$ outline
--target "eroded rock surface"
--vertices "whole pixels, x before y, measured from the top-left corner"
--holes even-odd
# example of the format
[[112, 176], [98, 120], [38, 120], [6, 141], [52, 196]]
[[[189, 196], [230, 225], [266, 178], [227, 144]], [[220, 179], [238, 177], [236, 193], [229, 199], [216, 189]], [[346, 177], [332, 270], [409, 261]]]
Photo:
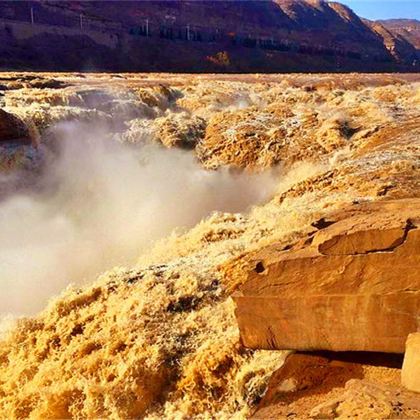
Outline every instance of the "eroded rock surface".
[[419, 328], [420, 300], [420, 232], [419, 228], [420, 200], [412, 199], [365, 205], [362, 213], [358, 212], [357, 206], [349, 209], [339, 221], [310, 235], [307, 240], [296, 245], [294, 250], [286, 251], [274, 244], [245, 258], [247, 263], [241, 265], [243, 283], [233, 297], [237, 305], [236, 313], [244, 345], [254, 348], [315, 350], [404, 352], [406, 336]]
[[[406, 418], [415, 419], [420, 415], [420, 400], [416, 394], [402, 389], [399, 383], [400, 368], [399, 359], [393, 356], [389, 357], [382, 354], [360, 355], [350, 353], [338, 358], [333, 354], [317, 355], [301, 354], [291, 354], [282, 367], [274, 373], [269, 383], [267, 392], [258, 407], [252, 418], [257, 419], [277, 418], [308, 419], [337, 419], [360, 418], [367, 419]], [[373, 360], [385, 366], [372, 365]]]

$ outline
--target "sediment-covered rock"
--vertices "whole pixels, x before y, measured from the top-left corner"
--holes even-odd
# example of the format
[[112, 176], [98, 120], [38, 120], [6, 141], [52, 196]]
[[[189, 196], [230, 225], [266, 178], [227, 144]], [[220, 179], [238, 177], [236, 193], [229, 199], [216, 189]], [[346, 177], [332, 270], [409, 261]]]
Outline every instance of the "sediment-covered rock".
[[414, 199], [364, 205], [364, 213], [357, 212], [357, 208], [349, 209], [342, 220], [335, 222], [333, 218], [329, 226], [314, 232], [303, 242], [288, 251], [274, 244], [246, 257], [238, 266], [243, 277], [242, 284], [233, 296], [237, 306], [236, 313], [243, 343], [251, 348], [316, 350], [404, 352], [406, 336], [417, 329], [420, 310], [420, 224], [420, 200]]

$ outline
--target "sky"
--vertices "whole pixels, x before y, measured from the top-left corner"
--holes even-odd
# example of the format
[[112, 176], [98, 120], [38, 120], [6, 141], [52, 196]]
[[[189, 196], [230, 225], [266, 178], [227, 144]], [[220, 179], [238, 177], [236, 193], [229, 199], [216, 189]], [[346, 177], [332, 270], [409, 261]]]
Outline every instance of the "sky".
[[355, 13], [362, 17], [373, 20], [395, 18], [403, 18], [416, 19], [420, 20], [420, 0], [336, 0], [339, 2], [347, 5], [352, 8]]

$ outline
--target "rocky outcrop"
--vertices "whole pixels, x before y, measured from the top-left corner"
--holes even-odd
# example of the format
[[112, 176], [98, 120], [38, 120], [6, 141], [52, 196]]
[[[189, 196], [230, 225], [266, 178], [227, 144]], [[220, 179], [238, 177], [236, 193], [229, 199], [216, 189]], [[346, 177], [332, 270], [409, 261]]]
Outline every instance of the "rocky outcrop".
[[26, 144], [31, 144], [31, 139], [29, 131], [27, 127], [23, 121], [14, 115], [0, 109], [0, 144], [5, 142], [9, 142], [11, 141]]
[[408, 40], [418, 51], [418, 54], [420, 54], [420, 21], [415, 19], [389, 19], [387, 20], [377, 21], [384, 26], [392, 32], [401, 36]]
[[[398, 382], [400, 372], [398, 359], [386, 357], [379, 354], [374, 354], [370, 357], [363, 357], [349, 353], [338, 359], [335, 354], [312, 355], [299, 353], [290, 355], [282, 367], [271, 378], [267, 391], [252, 418], [257, 419], [277, 418], [306, 419], [344, 419], [353, 418], [374, 419], [397, 418], [417, 418], [420, 414], [420, 402], [416, 394], [402, 389]], [[386, 366], [371, 365], [373, 360]]]
[[420, 245], [420, 199], [412, 199], [354, 206], [341, 214], [337, 214], [323, 223], [315, 223], [319, 230], [312, 232], [306, 239], [287, 250], [274, 244], [234, 262], [229, 272], [242, 284], [233, 296], [237, 306], [236, 314], [244, 345], [253, 348], [314, 350], [321, 349], [338, 351], [353, 350], [403, 353], [407, 334], [419, 330], [420, 298], [420, 256], [418, 252]]
[[417, 52], [416, 48], [413, 44], [409, 42], [408, 38], [403, 36], [398, 33], [394, 31], [389, 30], [383, 25], [377, 22], [370, 22], [366, 23], [383, 39], [384, 44], [388, 50], [392, 55], [397, 62], [404, 62], [408, 65], [415, 65], [417, 58]]

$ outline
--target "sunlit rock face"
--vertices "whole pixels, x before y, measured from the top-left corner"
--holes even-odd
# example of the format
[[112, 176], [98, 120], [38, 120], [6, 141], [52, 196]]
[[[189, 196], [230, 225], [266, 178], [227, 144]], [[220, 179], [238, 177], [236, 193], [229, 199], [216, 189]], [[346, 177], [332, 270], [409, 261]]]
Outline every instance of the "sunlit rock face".
[[238, 308], [236, 313], [243, 343], [251, 348], [283, 349], [288, 347], [301, 350], [370, 351], [393, 353], [404, 353], [407, 334], [417, 331], [420, 308], [420, 259], [417, 251], [420, 245], [418, 225], [420, 200], [388, 201], [355, 206], [346, 210], [345, 214], [331, 215], [329, 220], [312, 223], [321, 230], [312, 232], [305, 241], [289, 251], [274, 244], [247, 257], [246, 264], [252, 269], [243, 271], [243, 283], [233, 296]]
[[[294, 253], [311, 245], [318, 246], [316, 259], [383, 259], [386, 268], [394, 256], [417, 234], [417, 215], [406, 215], [412, 221], [404, 244], [397, 243], [407, 224], [390, 225], [392, 220], [401, 218], [420, 194], [419, 81], [418, 75], [211, 75], [191, 76], [176, 74], [28, 74], [6, 73], [0, 75], [4, 91], [4, 111], [20, 118], [39, 138], [36, 147], [27, 143], [21, 159], [44, 153], [36, 168], [10, 164], [1, 173], [0, 182], [7, 187], [1, 198], [0, 283], [11, 317], [3, 321], [0, 345], [0, 417], [9, 418], [96, 418], [246, 417], [255, 410], [265, 393], [271, 375], [283, 364], [286, 353], [280, 350], [253, 350], [241, 341], [231, 294], [239, 291], [251, 257], [273, 247]], [[349, 212], [362, 219], [367, 215], [378, 236], [353, 228], [364, 237], [352, 247], [347, 236], [333, 230], [351, 216]], [[333, 397], [350, 396], [336, 406], [369, 407], [372, 401], [363, 397], [363, 385], [340, 382]], [[381, 289], [373, 276], [357, 285], [352, 277], [346, 283], [349, 296], [360, 286], [365, 297]], [[367, 379], [372, 382], [375, 395], [381, 395], [386, 377], [380, 368], [370, 367]], [[389, 270], [397, 290], [413, 287], [404, 271]], [[307, 280], [314, 290], [323, 289], [316, 274]], [[381, 222], [388, 213], [379, 209], [393, 207], [389, 226]], [[401, 372], [395, 366], [386, 371], [395, 379]], [[307, 416], [315, 406], [308, 403], [300, 413]], [[370, 341], [361, 327], [358, 338]], [[316, 413], [330, 413], [322, 405]], [[255, 281], [265, 276], [256, 272]], [[22, 312], [27, 318], [15, 320]]]

